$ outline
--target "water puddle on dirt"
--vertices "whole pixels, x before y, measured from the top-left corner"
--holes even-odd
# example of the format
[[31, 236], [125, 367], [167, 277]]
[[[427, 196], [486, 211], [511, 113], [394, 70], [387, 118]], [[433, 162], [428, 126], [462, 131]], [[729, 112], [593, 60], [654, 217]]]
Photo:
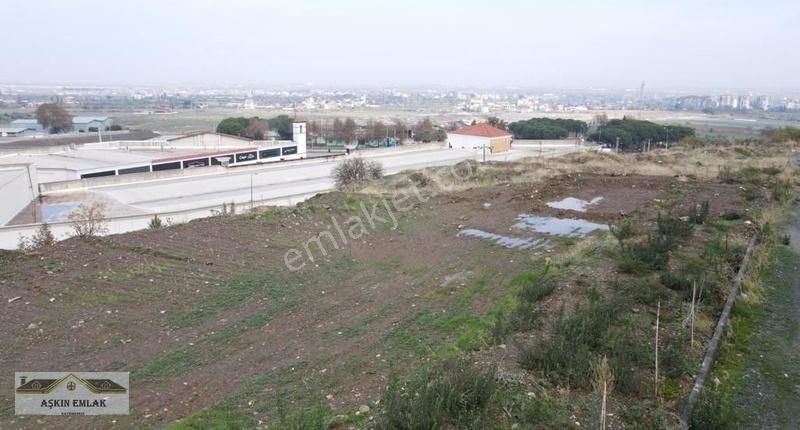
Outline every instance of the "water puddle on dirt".
[[482, 230], [474, 229], [464, 229], [458, 232], [458, 237], [466, 237], [479, 238], [491, 241], [503, 247], [514, 249], [528, 249], [542, 247], [546, 248], [551, 246], [548, 240], [544, 239], [528, 238], [521, 238], [505, 236], [487, 232]]
[[546, 217], [528, 214], [522, 214], [518, 216], [517, 221], [513, 226], [514, 228], [532, 231], [544, 234], [571, 237], [583, 237], [592, 232], [598, 230], [608, 230], [608, 226], [579, 219], [563, 219], [552, 217]]
[[572, 197], [568, 197], [560, 201], [548, 202], [547, 201], [546, 205], [552, 208], [558, 209], [571, 210], [579, 212], [585, 212], [588, 208], [597, 204], [604, 198], [602, 197], [596, 197], [589, 201], [584, 200]]
[[62, 203], [46, 203], [41, 206], [41, 216], [43, 222], [54, 222], [65, 221], [68, 217], [68, 215], [76, 210], [81, 203], [79, 202], [66, 202]]

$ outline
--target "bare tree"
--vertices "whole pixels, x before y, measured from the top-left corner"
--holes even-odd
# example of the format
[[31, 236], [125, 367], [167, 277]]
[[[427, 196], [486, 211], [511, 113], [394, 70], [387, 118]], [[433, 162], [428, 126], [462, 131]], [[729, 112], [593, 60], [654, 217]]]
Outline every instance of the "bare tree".
[[106, 215], [106, 204], [99, 202], [95, 202], [89, 205], [83, 204], [79, 205], [76, 210], [69, 214], [68, 218], [72, 224], [75, 236], [85, 238], [106, 234], [108, 229], [105, 223]]
[[57, 133], [70, 130], [72, 127], [72, 117], [61, 104], [55, 103], [43, 103], [36, 108], [36, 116], [37, 122], [52, 133]]

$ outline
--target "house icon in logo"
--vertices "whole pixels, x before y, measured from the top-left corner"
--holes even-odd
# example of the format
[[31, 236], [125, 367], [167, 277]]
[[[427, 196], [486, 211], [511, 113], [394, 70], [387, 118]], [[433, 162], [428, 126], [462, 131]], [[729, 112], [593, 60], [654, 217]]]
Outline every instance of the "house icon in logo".
[[69, 372], [65, 377], [58, 379], [34, 379], [28, 380], [27, 376], [21, 376], [16, 392], [22, 394], [48, 394], [62, 384], [66, 384], [67, 391], [74, 391], [81, 384], [94, 394], [117, 394], [126, 393], [128, 390], [110, 379], [82, 379]]

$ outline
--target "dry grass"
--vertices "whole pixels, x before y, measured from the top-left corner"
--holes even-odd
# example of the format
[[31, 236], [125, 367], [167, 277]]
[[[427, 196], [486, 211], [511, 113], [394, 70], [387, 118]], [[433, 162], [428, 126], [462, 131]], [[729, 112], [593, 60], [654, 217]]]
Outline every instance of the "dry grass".
[[[766, 167], [789, 168], [783, 175], [793, 177], [793, 149], [791, 145], [765, 144], [759, 146], [711, 146], [695, 149], [683, 148], [661, 149], [645, 154], [620, 154], [592, 152], [588, 151], [570, 154], [556, 158], [528, 158], [513, 162], [496, 163], [492, 162], [482, 164], [467, 177], [455, 174], [452, 167], [427, 168], [421, 172], [429, 179], [423, 187], [419, 183], [419, 173], [403, 172], [381, 181], [366, 183], [360, 192], [380, 194], [392, 192], [413, 186], [431, 194], [458, 192], [471, 188], [508, 183], [536, 183], [548, 178], [564, 175], [588, 173], [613, 176], [643, 175], [654, 176], [676, 176], [702, 180], [717, 179], [724, 170], [736, 171], [745, 167], [762, 168]], [[411, 179], [412, 174], [418, 175]]]

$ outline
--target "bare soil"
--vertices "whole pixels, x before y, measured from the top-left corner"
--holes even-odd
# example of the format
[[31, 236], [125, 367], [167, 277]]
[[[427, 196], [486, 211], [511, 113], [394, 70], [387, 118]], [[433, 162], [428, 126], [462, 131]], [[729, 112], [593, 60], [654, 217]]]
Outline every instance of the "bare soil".
[[[301, 245], [330, 226], [332, 216], [340, 222], [358, 213], [351, 196], [336, 193], [319, 196], [296, 210], [277, 210], [274, 215], [213, 217], [158, 230], [134, 232], [91, 241], [70, 239], [35, 254], [0, 253], [0, 362], [7, 373], [0, 381], [0, 428], [58, 428], [160, 427], [226, 400], [264, 420], [274, 415], [279, 396], [289, 403], [305, 401], [298, 393], [327, 402], [337, 412], [377, 401], [391, 371], [413, 365], [459, 334], [442, 330], [427, 333], [421, 320], [446, 312], [463, 299], [468, 307], [481, 313], [502, 296], [512, 276], [530, 265], [532, 250], [509, 250], [478, 240], [457, 238], [459, 225], [500, 231], [509, 227], [520, 212], [610, 222], [681, 191], [680, 208], [708, 199], [715, 214], [740, 206], [739, 192], [734, 185], [688, 182], [669, 177], [572, 175], [555, 178], [542, 183], [500, 185], [435, 196], [399, 216], [397, 229], [382, 228], [310, 262], [300, 272], [291, 272], [284, 266], [284, 252]], [[130, 417], [52, 419], [14, 416], [10, 371], [87, 371], [116, 370], [132, 372], [131, 411]], [[551, 209], [545, 203], [567, 197], [589, 199], [600, 196], [604, 199], [584, 213]], [[445, 283], [446, 277], [462, 273], [455, 282]]]

